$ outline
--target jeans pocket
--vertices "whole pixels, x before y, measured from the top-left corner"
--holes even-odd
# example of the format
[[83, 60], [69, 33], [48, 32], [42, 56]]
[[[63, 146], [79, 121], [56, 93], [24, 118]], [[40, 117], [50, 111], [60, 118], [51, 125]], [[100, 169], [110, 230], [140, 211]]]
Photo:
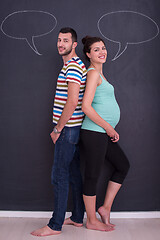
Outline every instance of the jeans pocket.
[[57, 141], [59, 142], [64, 140], [65, 136], [65, 129], [64, 127]]
[[73, 144], [77, 144], [79, 140], [80, 131], [80, 127], [75, 127], [77, 128], [69, 128], [69, 143]]

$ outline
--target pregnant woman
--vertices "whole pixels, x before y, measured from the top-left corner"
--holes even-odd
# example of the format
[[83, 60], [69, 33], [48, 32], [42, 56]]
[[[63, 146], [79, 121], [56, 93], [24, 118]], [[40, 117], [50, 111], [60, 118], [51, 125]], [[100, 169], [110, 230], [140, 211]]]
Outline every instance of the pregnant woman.
[[[87, 216], [86, 228], [103, 231], [110, 231], [114, 230], [114, 225], [110, 223], [110, 215], [111, 207], [115, 197], [121, 186], [126, 176], [129, 169], [129, 164], [128, 160], [118, 144], [119, 136], [115, 129], [115, 128], [119, 121], [120, 117], [120, 110], [114, 94], [114, 88], [108, 81], [103, 74], [103, 65], [106, 61], [107, 55], [106, 47], [104, 41], [98, 37], [91, 37], [87, 36], [81, 40], [84, 46], [83, 50], [87, 58], [90, 62], [87, 75], [87, 82], [82, 104], [82, 110], [86, 115], [82, 125], [80, 137], [80, 154], [81, 158], [85, 163], [85, 171], [83, 191], [83, 195]], [[97, 219], [96, 214], [96, 187], [102, 166], [105, 161], [109, 161], [114, 170], [108, 184], [103, 206], [102, 206], [97, 210], [101, 217], [102, 222]]]

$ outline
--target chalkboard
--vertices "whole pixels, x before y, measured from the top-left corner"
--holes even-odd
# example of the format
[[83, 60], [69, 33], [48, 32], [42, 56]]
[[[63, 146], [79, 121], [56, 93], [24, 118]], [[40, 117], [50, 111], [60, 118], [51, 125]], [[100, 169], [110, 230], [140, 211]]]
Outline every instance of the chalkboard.
[[[49, 211], [53, 209], [54, 199], [50, 177], [53, 160], [54, 148], [50, 135], [52, 128], [52, 112], [57, 76], [63, 64], [62, 59], [58, 54], [56, 45], [58, 33], [61, 27], [69, 26], [75, 29], [78, 35], [78, 43], [77, 52], [88, 68], [88, 64], [83, 56], [81, 39], [86, 35], [99, 36], [103, 38], [107, 46], [108, 56], [107, 62], [104, 66], [104, 72], [107, 79], [114, 85], [116, 97], [121, 109], [121, 119], [116, 129], [120, 135], [120, 144], [130, 161], [131, 167], [123, 186], [117, 196], [113, 205], [112, 211], [153, 211], [160, 210], [159, 171], [160, 167], [159, 152], [160, 115], [159, 110], [160, 72], [159, 68], [160, 46], [160, 37], [159, 33], [160, 21], [160, 4], [158, 0], [134, 0], [123, 0], [75, 1], [71, 0], [21, 1], [1, 0], [0, 7], [0, 46], [1, 50], [0, 65], [0, 210], [20, 210]], [[112, 171], [107, 164], [103, 167], [97, 190], [97, 206], [102, 205], [108, 179]], [[72, 196], [70, 191], [68, 206], [68, 212], [72, 207]]]

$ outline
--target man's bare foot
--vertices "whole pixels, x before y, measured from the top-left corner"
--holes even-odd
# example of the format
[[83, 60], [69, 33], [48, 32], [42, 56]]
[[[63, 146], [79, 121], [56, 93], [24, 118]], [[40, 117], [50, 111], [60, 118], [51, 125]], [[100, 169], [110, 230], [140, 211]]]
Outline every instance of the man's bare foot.
[[73, 221], [69, 218], [67, 218], [65, 219], [63, 224], [66, 225], [73, 225], [77, 227], [81, 227], [84, 225], [80, 223], [77, 223]]
[[110, 223], [110, 211], [109, 211], [102, 206], [98, 209], [99, 216], [100, 214], [102, 221], [102, 222], [112, 227], [116, 226], [115, 225]]
[[44, 227], [39, 229], [32, 232], [31, 231], [31, 235], [36, 236], [40, 236], [38, 237], [45, 236], [56, 235], [61, 233], [61, 231], [57, 231], [53, 230], [47, 226]]
[[91, 222], [90, 223], [87, 219], [86, 228], [89, 229], [103, 231], [113, 231], [114, 229], [114, 228], [110, 226], [103, 223], [97, 219], [95, 221]]

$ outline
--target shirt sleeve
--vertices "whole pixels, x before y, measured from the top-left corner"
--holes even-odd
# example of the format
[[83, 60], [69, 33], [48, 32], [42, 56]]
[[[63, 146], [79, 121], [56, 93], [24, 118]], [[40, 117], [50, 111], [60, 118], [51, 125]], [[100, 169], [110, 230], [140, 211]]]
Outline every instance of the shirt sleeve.
[[77, 62], [70, 62], [67, 67], [66, 72], [66, 81], [69, 82], [74, 82], [79, 84], [80, 85], [81, 85], [82, 77], [82, 72], [83, 72], [81, 67], [80, 66]]

